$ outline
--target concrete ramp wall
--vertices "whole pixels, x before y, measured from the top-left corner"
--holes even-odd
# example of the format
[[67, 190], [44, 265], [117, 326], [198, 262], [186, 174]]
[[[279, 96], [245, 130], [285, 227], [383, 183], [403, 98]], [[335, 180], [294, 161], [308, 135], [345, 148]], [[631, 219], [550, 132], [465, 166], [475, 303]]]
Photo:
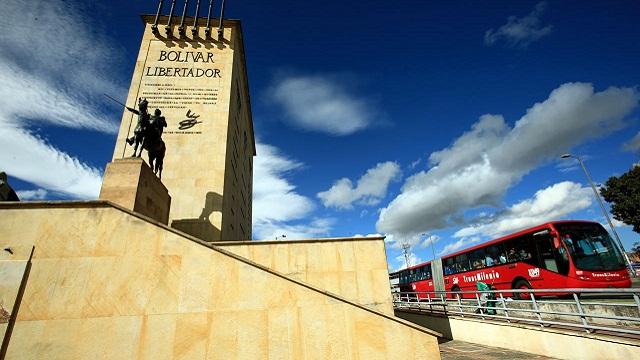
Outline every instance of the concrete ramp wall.
[[125, 210], [103, 202], [80, 203], [0, 205], [0, 246], [12, 248], [13, 255], [5, 251], [0, 256], [0, 270], [16, 261], [26, 261], [33, 245], [35, 250], [23, 297], [7, 350], [7, 359], [326, 359], [439, 358], [436, 333], [361, 305], [274, 271], [237, 255], [185, 236]]
[[497, 347], [560, 359], [572, 360], [577, 359], [592, 360], [615, 359], [625, 360], [636, 359], [640, 353], [640, 342], [636, 339], [626, 339], [618, 337], [590, 334], [560, 329], [544, 328], [532, 325], [514, 324], [508, 324], [492, 321], [482, 321], [478, 319], [433, 315], [426, 313], [401, 310], [396, 310], [396, 316], [442, 333], [444, 338]]

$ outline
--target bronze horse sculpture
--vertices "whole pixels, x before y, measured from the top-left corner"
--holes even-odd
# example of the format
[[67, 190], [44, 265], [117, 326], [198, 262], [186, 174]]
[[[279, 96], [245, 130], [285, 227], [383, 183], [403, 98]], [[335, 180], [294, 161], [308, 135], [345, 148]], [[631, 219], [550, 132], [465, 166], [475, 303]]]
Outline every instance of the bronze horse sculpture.
[[166, 146], [161, 137], [163, 131], [163, 127], [167, 127], [163, 117], [160, 116], [160, 111], [156, 108], [156, 115], [152, 117], [147, 133], [144, 137], [142, 147], [147, 150], [149, 158], [149, 165], [157, 176], [161, 179], [164, 158], [166, 151]]
[[[149, 158], [149, 165], [157, 176], [161, 179], [164, 158], [166, 151], [166, 146], [161, 137], [164, 128], [167, 124], [159, 109], [156, 109], [153, 117], [148, 112], [148, 101], [141, 97], [138, 101], [138, 110], [126, 106], [126, 109], [138, 115], [138, 122], [133, 137], [125, 139], [128, 144], [134, 146], [134, 152], [132, 157], [141, 157], [143, 149], [147, 150]], [[137, 151], [140, 146], [140, 152]]]

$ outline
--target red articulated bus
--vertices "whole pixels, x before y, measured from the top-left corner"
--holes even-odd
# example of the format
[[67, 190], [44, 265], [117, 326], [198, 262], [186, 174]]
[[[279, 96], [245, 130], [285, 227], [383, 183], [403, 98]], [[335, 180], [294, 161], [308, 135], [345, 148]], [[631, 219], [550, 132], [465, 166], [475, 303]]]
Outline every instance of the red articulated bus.
[[[476, 282], [481, 281], [493, 285], [497, 290], [520, 289], [582, 288], [623, 288], [631, 286], [631, 280], [620, 251], [604, 228], [599, 223], [587, 221], [556, 221], [543, 224], [450, 254], [441, 258], [443, 274], [432, 274], [431, 262], [421, 264], [399, 271], [399, 284], [401, 292], [434, 292], [434, 276], [444, 276], [444, 291], [476, 291]], [[528, 293], [514, 293], [513, 297], [528, 298]], [[550, 293], [545, 295], [563, 295]]]

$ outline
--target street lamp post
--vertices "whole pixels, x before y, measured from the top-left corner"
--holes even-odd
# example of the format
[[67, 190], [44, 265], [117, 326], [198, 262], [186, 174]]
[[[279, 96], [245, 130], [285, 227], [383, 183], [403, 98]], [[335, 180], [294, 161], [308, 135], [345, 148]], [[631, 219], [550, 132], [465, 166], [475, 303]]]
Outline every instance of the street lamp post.
[[[433, 257], [432, 260], [435, 260], [435, 252], [433, 238], [432, 240], [433, 235], [429, 234], [428, 240], [429, 240], [431, 246], [432, 254]], [[422, 236], [426, 236], [427, 234], [428, 233], [423, 233]]]
[[631, 271], [631, 274], [634, 275], [635, 273], [632, 268], [630, 260], [618, 235], [607, 211], [601, 198], [581, 157], [568, 153], [560, 156], [564, 159], [572, 158], [576, 159], [580, 164], [585, 175], [594, 193], [601, 210], [605, 217], [621, 251], [622, 251], [623, 255], [628, 267]]
[[286, 238], [286, 236], [284, 233], [283, 235], [277, 236], [276, 236], [275, 240], [278, 240], [280, 238]]
[[432, 240], [433, 235], [430, 235], [429, 239], [430, 239], [431, 246], [433, 259], [435, 261], [436, 258], [435, 253], [435, 247], [433, 239]]

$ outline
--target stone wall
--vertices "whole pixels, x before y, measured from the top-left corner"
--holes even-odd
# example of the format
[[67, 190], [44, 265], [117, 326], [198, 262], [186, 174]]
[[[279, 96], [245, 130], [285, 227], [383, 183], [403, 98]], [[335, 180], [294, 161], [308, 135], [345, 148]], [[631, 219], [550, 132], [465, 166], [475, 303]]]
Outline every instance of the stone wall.
[[107, 164], [103, 178], [103, 182], [100, 193], [99, 199], [113, 202], [125, 208], [149, 217], [164, 224], [168, 224], [169, 214], [171, 202], [171, 198], [166, 188], [145, 161], [140, 158], [129, 158], [125, 159], [117, 159]]
[[[252, 199], [253, 177], [253, 157], [256, 153], [253, 137], [253, 127], [251, 113], [251, 105], [249, 95], [243, 51], [236, 51], [233, 61], [233, 71], [229, 107], [229, 117], [228, 121], [226, 159], [222, 211], [221, 240], [243, 240], [252, 239]], [[234, 44], [242, 44], [241, 31], [233, 31]]]
[[433, 332], [329, 293], [317, 287], [286, 276], [230, 252], [175, 232], [166, 227], [104, 202], [49, 204], [0, 204], [0, 245], [14, 249], [14, 254], [3, 252], [0, 258], [0, 269], [12, 261], [26, 261], [33, 245], [35, 249], [25, 292], [9, 344], [7, 359], [203, 359], [254, 359], [267, 358], [290, 359], [314, 359], [439, 358], [437, 342]]
[[308, 283], [384, 313], [393, 315], [393, 310], [383, 238], [345, 238], [339, 239], [304, 240], [298, 241], [259, 241], [226, 243], [222, 242], [214, 244], [223, 248], [297, 280]]

